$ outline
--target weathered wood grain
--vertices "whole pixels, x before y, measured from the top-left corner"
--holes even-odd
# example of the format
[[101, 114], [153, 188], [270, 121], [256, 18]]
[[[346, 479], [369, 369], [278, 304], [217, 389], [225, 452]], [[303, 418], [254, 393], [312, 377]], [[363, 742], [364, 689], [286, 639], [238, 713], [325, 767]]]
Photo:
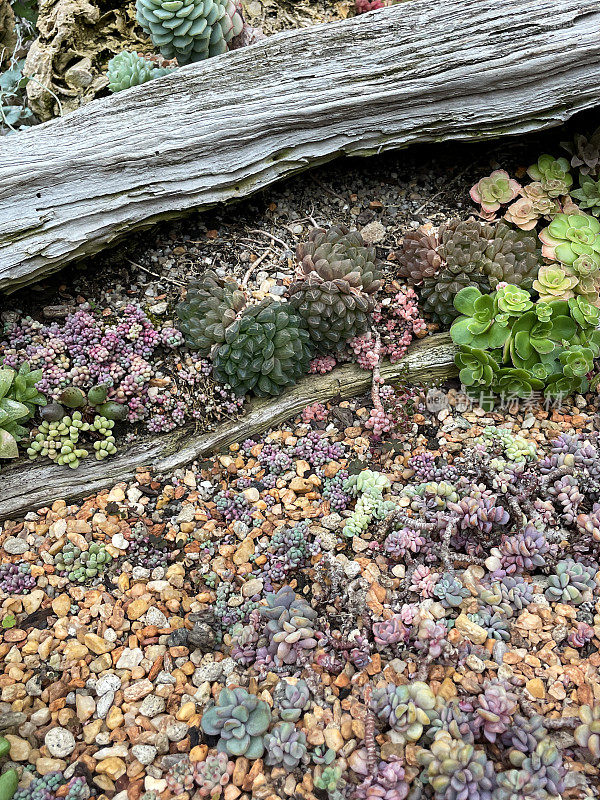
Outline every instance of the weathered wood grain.
[[[133, 477], [139, 468], [150, 467], [155, 474], [171, 472], [197, 459], [219, 451], [228, 445], [255, 435], [298, 414], [311, 402], [325, 402], [334, 398], [346, 399], [367, 391], [371, 384], [371, 374], [354, 364], [346, 364], [325, 375], [307, 377], [281, 397], [255, 402], [243, 418], [227, 422], [211, 433], [195, 434], [193, 426], [146, 440], [102, 462], [88, 459], [76, 470], [47, 463], [23, 462], [3, 470], [0, 482], [0, 520], [19, 516], [60, 499], [74, 500]], [[428, 382], [447, 378], [457, 373], [453, 362], [455, 349], [448, 334], [438, 334], [413, 343], [404, 358], [394, 365], [384, 361], [380, 373], [389, 382], [403, 379], [413, 382]]]
[[103, 247], [129, 232], [192, 209], [246, 196], [281, 178], [343, 154], [366, 155], [419, 142], [497, 137], [560, 124], [575, 112], [600, 103], [600, 3], [592, 0], [411, 0], [396, 6], [340, 22], [279, 34], [255, 45], [187, 67], [161, 79], [93, 103], [65, 117], [0, 140], [0, 289], [11, 291]]

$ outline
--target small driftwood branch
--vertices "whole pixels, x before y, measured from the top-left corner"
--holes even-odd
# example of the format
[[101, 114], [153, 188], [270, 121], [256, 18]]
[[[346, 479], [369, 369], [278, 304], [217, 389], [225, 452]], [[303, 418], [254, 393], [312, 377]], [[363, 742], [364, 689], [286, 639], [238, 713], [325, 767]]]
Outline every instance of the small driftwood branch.
[[[137, 470], [147, 467], [155, 474], [168, 473], [221, 450], [232, 443], [244, 440], [297, 415], [309, 404], [353, 397], [369, 390], [371, 383], [371, 373], [353, 364], [345, 364], [325, 375], [308, 376], [280, 397], [253, 402], [247, 414], [242, 418], [224, 423], [213, 432], [198, 435], [191, 426], [143, 441], [104, 461], [85, 460], [76, 471], [50, 463], [22, 462], [1, 471], [0, 520], [18, 516], [47, 505], [58, 499], [75, 500], [134, 477]], [[455, 348], [448, 334], [438, 334], [413, 343], [404, 358], [396, 364], [381, 363], [381, 376], [389, 382], [404, 380], [414, 383], [442, 380], [456, 374], [454, 363]]]
[[277, 180], [342, 155], [368, 155], [418, 142], [477, 140], [527, 132], [560, 124], [575, 113], [600, 105], [600, 4], [593, 0], [410, 0], [393, 7], [339, 22], [278, 34], [254, 45], [179, 69], [170, 75], [92, 103], [60, 119], [0, 139], [0, 289], [10, 291], [36, 281], [72, 261], [93, 254], [125, 234], [194, 209], [203, 209], [256, 192]]

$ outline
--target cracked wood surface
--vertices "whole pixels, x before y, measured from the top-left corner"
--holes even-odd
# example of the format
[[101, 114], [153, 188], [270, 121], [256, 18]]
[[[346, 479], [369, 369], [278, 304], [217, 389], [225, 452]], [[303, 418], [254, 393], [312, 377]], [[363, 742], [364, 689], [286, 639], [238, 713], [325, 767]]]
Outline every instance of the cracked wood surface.
[[478, 140], [558, 125], [578, 111], [600, 104], [600, 4], [593, 0], [410, 0], [393, 7], [339, 22], [278, 34], [250, 47], [187, 66], [170, 75], [92, 103], [63, 118], [0, 139], [0, 289], [10, 291], [33, 282], [75, 260], [98, 251], [129, 232], [189, 211], [246, 196], [282, 178], [342, 155], [367, 155], [416, 143], [451, 139]]

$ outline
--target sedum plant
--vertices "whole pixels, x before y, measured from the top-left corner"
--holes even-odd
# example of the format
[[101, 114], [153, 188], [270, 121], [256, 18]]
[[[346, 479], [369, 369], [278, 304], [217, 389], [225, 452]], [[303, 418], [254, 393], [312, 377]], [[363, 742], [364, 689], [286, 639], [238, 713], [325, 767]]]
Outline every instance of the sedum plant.
[[234, 0], [136, 0], [137, 19], [144, 31], [150, 35], [153, 43], [165, 58], [171, 59], [176, 57], [179, 64], [200, 61], [212, 56], [224, 53], [229, 49], [232, 39], [243, 31], [244, 22]]
[[540, 232], [539, 237], [543, 244], [542, 255], [547, 258], [557, 260], [570, 267], [581, 255], [593, 256], [600, 253], [600, 222], [595, 217], [584, 214], [566, 214], [562, 213], [555, 216], [549, 225]]
[[147, 82], [170, 73], [174, 68], [158, 67], [146, 58], [134, 52], [123, 51], [109, 60], [107, 69], [108, 87], [111, 92], [115, 93]]
[[425, 727], [431, 726], [438, 715], [435, 696], [427, 683], [416, 681], [410, 684], [399, 686], [392, 684], [374, 690], [372, 697], [373, 708], [380, 719], [387, 723], [394, 733], [396, 740], [402, 743], [411, 742], [417, 742], [423, 734]]
[[594, 361], [600, 354], [600, 332], [595, 330], [599, 317], [598, 310], [583, 297], [569, 297], [569, 301], [543, 298], [534, 303], [526, 292], [514, 286], [502, 286], [495, 293], [484, 295], [475, 287], [467, 287], [456, 295], [455, 306], [462, 314], [453, 324], [450, 331], [453, 341], [461, 347], [455, 359], [463, 383], [468, 393], [476, 397], [485, 389], [527, 399], [533, 391], [544, 389], [549, 394], [568, 394], [587, 390], [589, 383], [587, 375], [593, 370]]
[[274, 726], [273, 730], [265, 736], [265, 747], [267, 752], [265, 763], [271, 766], [281, 766], [288, 771], [291, 771], [300, 764], [307, 752], [306, 738], [305, 733], [297, 729], [292, 722], [281, 722]]
[[395, 506], [392, 501], [384, 501], [382, 495], [390, 486], [389, 480], [385, 475], [367, 469], [349, 477], [343, 482], [343, 488], [345, 492], [358, 497], [354, 510], [351, 515], [346, 521], [342, 532], [345, 537], [359, 536], [365, 531], [373, 519], [383, 519]]
[[588, 597], [592, 597], [597, 586], [595, 578], [596, 574], [596, 569], [569, 558], [558, 562], [555, 569], [555, 574], [549, 577], [549, 584], [545, 594], [548, 600], [555, 602], [559, 602], [576, 605], [582, 604]]
[[586, 748], [597, 762], [600, 762], [600, 704], [596, 704], [592, 707], [588, 705], [582, 705], [579, 709], [578, 713], [582, 724], [577, 727], [574, 732], [575, 740], [580, 747]]
[[421, 774], [421, 780], [432, 787], [435, 800], [461, 800], [468, 797], [477, 800], [490, 800], [496, 782], [493, 763], [489, 761], [484, 750], [476, 749], [473, 745], [453, 738], [448, 731], [442, 730], [436, 733], [434, 740], [429, 749], [421, 749], [417, 755], [417, 760], [424, 768]]
[[561, 195], [567, 195], [573, 183], [573, 179], [569, 171], [570, 165], [566, 158], [555, 159], [551, 155], [545, 154], [538, 159], [537, 163], [529, 167], [527, 171], [528, 175], [535, 181], [539, 181], [544, 192], [550, 197], [557, 197]]
[[562, 142], [560, 146], [567, 151], [571, 157], [570, 165], [574, 168], [579, 169], [580, 175], [597, 175], [600, 168], [600, 126], [588, 137], [581, 134], [575, 134], [573, 142]]
[[517, 195], [521, 187], [519, 183], [510, 177], [506, 171], [502, 170], [495, 170], [488, 176], [481, 179], [470, 189], [470, 195], [473, 201], [481, 205], [483, 211], [487, 214], [492, 214], [498, 210], [502, 204], [506, 204], [512, 201]]
[[217, 703], [203, 713], [201, 724], [203, 731], [209, 735], [220, 737], [217, 746], [218, 751], [233, 756], [244, 756], [250, 760], [262, 757], [264, 750], [263, 739], [271, 720], [271, 713], [267, 704], [239, 686], [233, 689], [222, 688]]
[[196, 796], [200, 798], [210, 798], [210, 800], [217, 800], [221, 797], [222, 793], [231, 780], [235, 765], [233, 761], [229, 760], [227, 754], [223, 752], [209, 753], [203, 762], [197, 762], [194, 766], [194, 779], [197, 786]]
[[539, 295], [541, 302], [550, 302], [554, 300], [567, 300], [574, 296], [574, 290], [578, 283], [577, 277], [570, 273], [563, 267], [557, 264], [552, 264], [543, 266], [539, 270], [537, 279], [533, 283], [533, 288]]
[[580, 178], [580, 188], [576, 190], [571, 191], [571, 195], [579, 201], [580, 208], [585, 209], [589, 209], [591, 214], [595, 216], [600, 215], [600, 180], [596, 180], [590, 176], [582, 175]]

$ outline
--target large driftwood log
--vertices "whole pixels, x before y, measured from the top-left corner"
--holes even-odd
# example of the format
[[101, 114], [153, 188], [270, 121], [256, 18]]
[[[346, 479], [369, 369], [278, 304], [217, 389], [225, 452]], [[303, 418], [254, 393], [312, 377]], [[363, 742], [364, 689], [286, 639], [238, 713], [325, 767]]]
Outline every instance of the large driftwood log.
[[[230, 444], [255, 435], [298, 414], [310, 403], [349, 398], [367, 391], [371, 384], [371, 375], [354, 364], [346, 364], [325, 375], [306, 377], [296, 386], [278, 398], [254, 402], [245, 417], [222, 424], [216, 431], [200, 435], [189, 427], [142, 442], [103, 462], [86, 461], [75, 471], [52, 464], [18, 464], [1, 472], [0, 521], [49, 504], [58, 499], [74, 500], [133, 477], [138, 469], [149, 466], [155, 474], [167, 473], [220, 450]], [[389, 383], [400, 380], [426, 383], [447, 378], [457, 373], [453, 363], [455, 348], [448, 334], [439, 334], [414, 343], [401, 361], [393, 365], [388, 362], [382, 363], [381, 374]]]
[[413, 0], [343, 22], [279, 34], [256, 45], [186, 67], [161, 79], [93, 103], [63, 118], [0, 140], [0, 289], [11, 290], [36, 280], [71, 261], [95, 252], [125, 233], [184, 212], [248, 195], [283, 177], [341, 155], [367, 155], [417, 142], [494, 137], [558, 125], [577, 111], [598, 105], [600, 96], [600, 4], [594, 0]]

